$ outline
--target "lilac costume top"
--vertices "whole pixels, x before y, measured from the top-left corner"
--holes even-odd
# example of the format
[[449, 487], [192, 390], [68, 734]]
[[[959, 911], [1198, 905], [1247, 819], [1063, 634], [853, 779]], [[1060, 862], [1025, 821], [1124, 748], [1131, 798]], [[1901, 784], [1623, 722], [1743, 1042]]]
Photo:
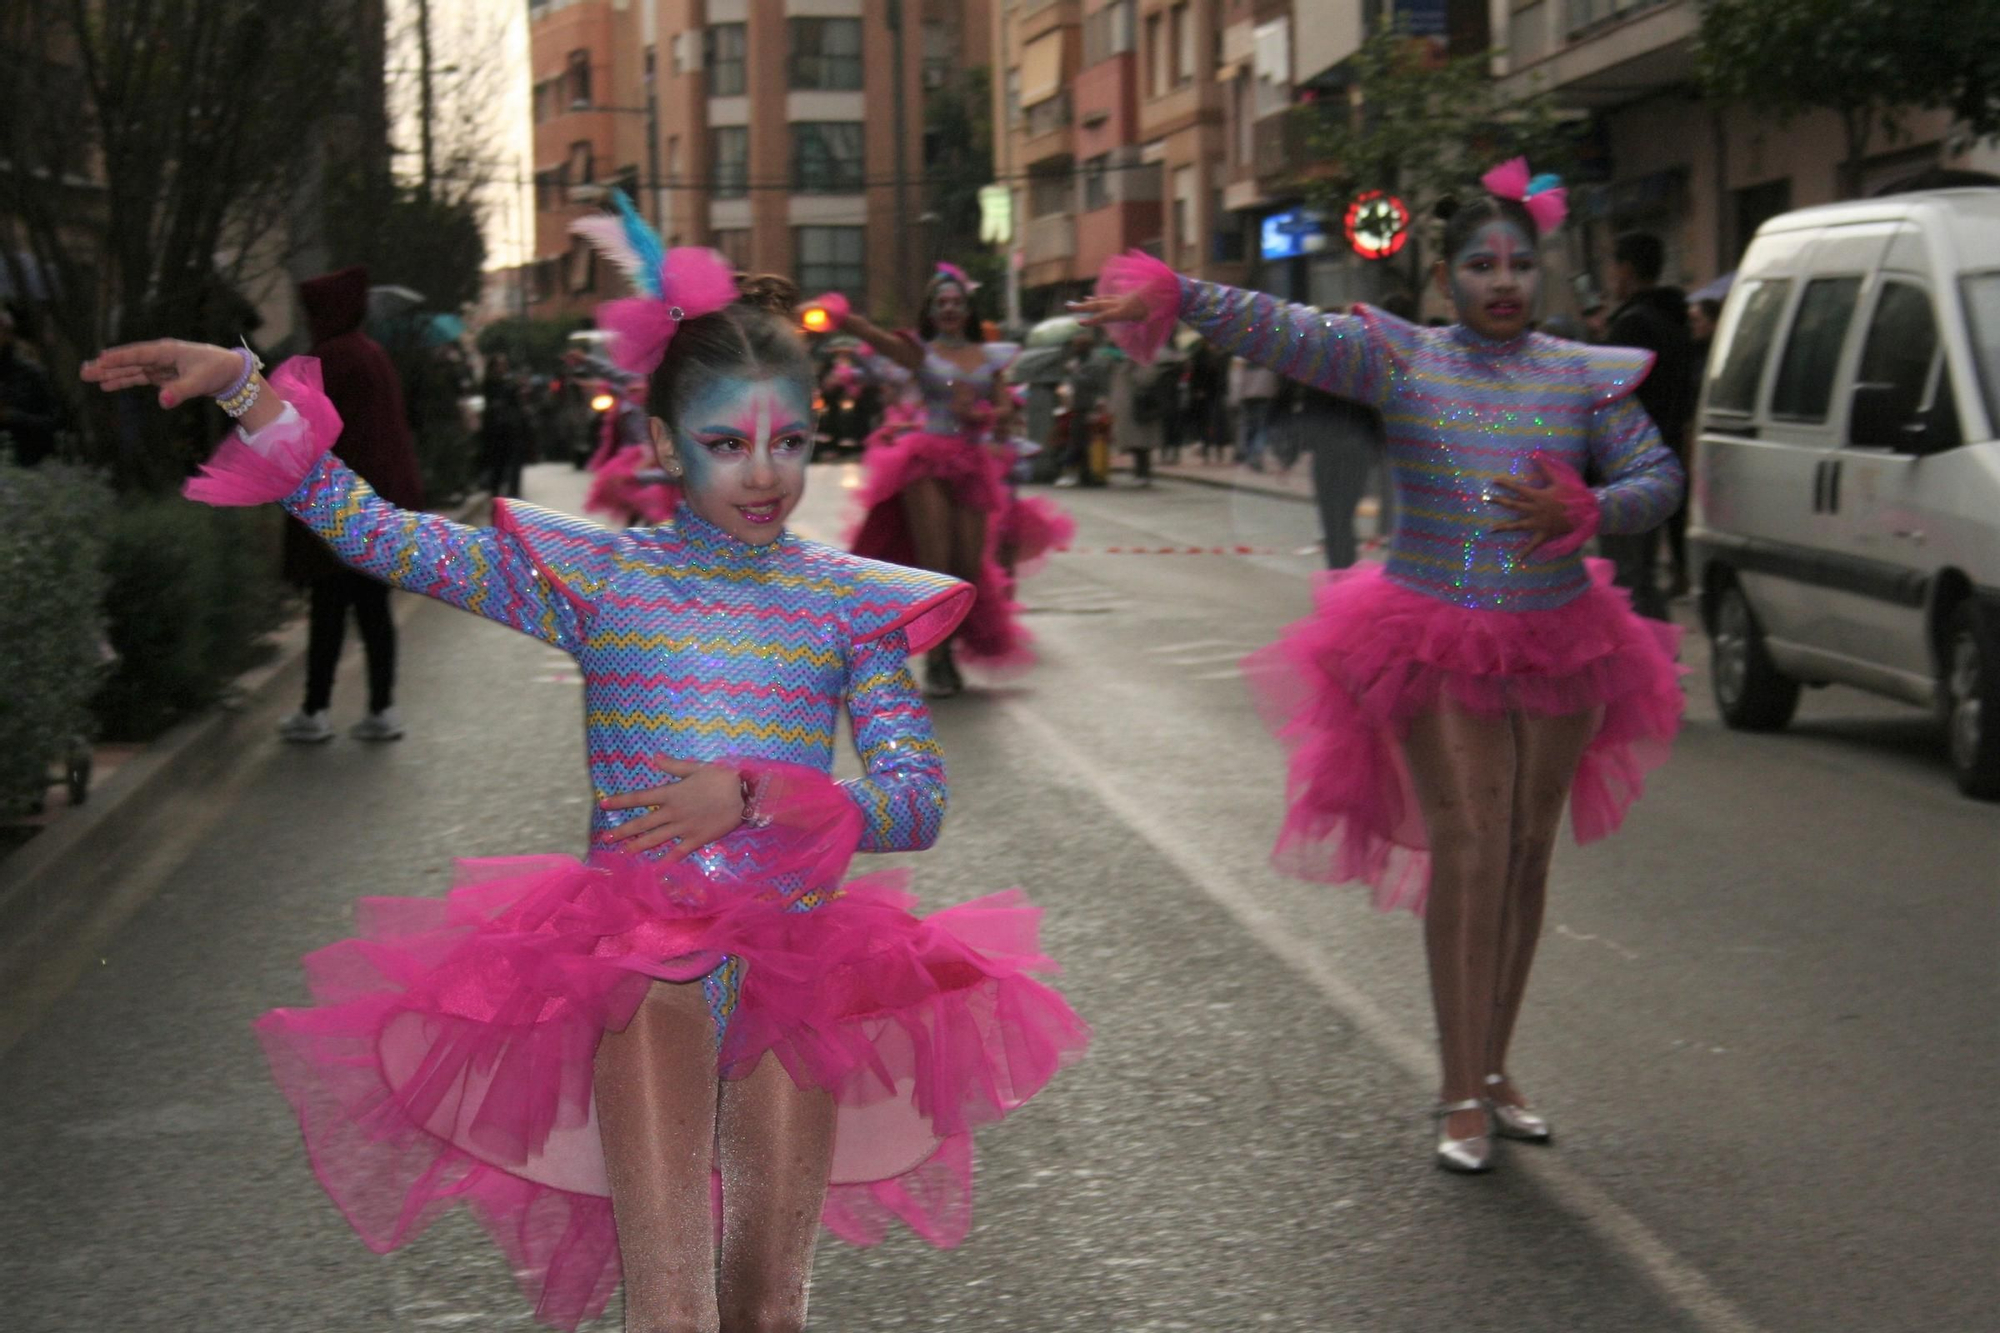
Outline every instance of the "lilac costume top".
[[979, 401], [990, 403], [995, 378], [1020, 353], [1017, 345], [1005, 343], [974, 343], [982, 353], [982, 362], [972, 370], [963, 369], [928, 346], [924, 347], [924, 359], [915, 374], [915, 382], [923, 403], [925, 415], [922, 429], [936, 434], [959, 435], [965, 432], [966, 424], [959, 416], [955, 405], [964, 385], [970, 385]]
[[1368, 307], [1362, 315], [1329, 315], [1256, 293], [1181, 277], [1178, 317], [1225, 351], [1382, 412], [1398, 503], [1398, 517], [1385, 573], [1397, 585], [1468, 608], [1519, 611], [1559, 607], [1585, 592], [1591, 581], [1574, 542], [1547, 543], [1524, 562], [1518, 554], [1526, 533], [1492, 531], [1513, 514], [1485, 499], [1495, 478], [1529, 479], [1538, 453], [1595, 480], [1596, 530], [1612, 534], [1646, 532], [1670, 516], [1683, 497], [1684, 471], [1632, 394], [1651, 367], [1653, 354], [1635, 349], [1591, 347], [1535, 333], [1496, 343], [1464, 327], [1420, 328]]

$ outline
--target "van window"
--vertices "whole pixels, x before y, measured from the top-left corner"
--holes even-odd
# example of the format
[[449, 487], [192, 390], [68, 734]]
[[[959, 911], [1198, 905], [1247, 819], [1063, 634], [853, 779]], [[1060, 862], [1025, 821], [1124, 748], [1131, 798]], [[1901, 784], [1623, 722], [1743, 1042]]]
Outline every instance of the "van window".
[[1914, 418], [1922, 406], [1938, 345], [1938, 332], [1928, 292], [1908, 282], [1885, 282], [1867, 333], [1858, 376], [1858, 383], [1894, 385], [1897, 417]]
[[1753, 411], [1763, 368], [1777, 323], [1788, 298], [1791, 283], [1789, 279], [1760, 280], [1748, 285], [1742, 311], [1721, 353], [1708, 404], [1711, 410], [1745, 413]]
[[1967, 274], [1960, 282], [1974, 355], [1986, 401], [1989, 423], [2000, 424], [2000, 273]]
[[1857, 303], [1861, 281], [1860, 277], [1816, 279], [1807, 284], [1783, 354], [1771, 404], [1771, 416], [1816, 423], [1826, 419], [1842, 346]]

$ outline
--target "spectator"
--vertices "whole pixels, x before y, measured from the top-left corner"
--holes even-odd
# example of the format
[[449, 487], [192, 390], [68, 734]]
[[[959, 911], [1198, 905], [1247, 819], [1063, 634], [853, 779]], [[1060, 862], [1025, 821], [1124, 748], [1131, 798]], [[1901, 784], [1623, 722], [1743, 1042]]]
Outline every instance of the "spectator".
[[[403, 392], [385, 350], [362, 330], [369, 284], [366, 268], [352, 267], [308, 280], [299, 289], [312, 337], [311, 354], [320, 360], [326, 394], [344, 425], [334, 451], [384, 499], [407, 510], [421, 507], [422, 495], [418, 464], [405, 413]], [[295, 520], [287, 520], [285, 550], [287, 576], [310, 591], [306, 692], [302, 708], [280, 724], [281, 737], [295, 743], [325, 742], [333, 733], [326, 716], [350, 606], [362, 635], [367, 661], [369, 689], [368, 714], [350, 732], [357, 739], [388, 742], [405, 733], [394, 705], [396, 635], [384, 585], [341, 564], [311, 532]]]
[[1226, 442], [1230, 437], [1228, 390], [1229, 358], [1205, 341], [1196, 346], [1189, 360], [1186, 415], [1189, 430], [1198, 441], [1201, 461], [1207, 463], [1226, 452]]
[[[1665, 250], [1657, 235], [1630, 231], [1616, 238], [1611, 275], [1614, 299], [1619, 302], [1608, 324], [1607, 341], [1615, 345], [1643, 348], [1656, 354], [1657, 362], [1635, 395], [1658, 429], [1663, 441], [1684, 463], [1691, 412], [1688, 390], [1691, 380], [1692, 350], [1686, 294], [1678, 287], [1660, 285]], [[1655, 619], [1668, 619], [1666, 600], [1657, 584], [1658, 529], [1629, 535], [1600, 537], [1600, 546], [1616, 567], [1615, 583], [1632, 591], [1635, 611]], [[1677, 542], [1676, 591], [1687, 589], [1686, 567]]]
[[1263, 472], [1274, 402], [1280, 387], [1280, 377], [1271, 369], [1238, 358], [1231, 365], [1231, 398], [1238, 408], [1237, 456], [1239, 462], [1254, 472]]
[[1069, 474], [1059, 478], [1057, 485], [1102, 486], [1107, 481], [1093, 466], [1091, 444], [1095, 420], [1104, 406], [1112, 371], [1118, 359], [1116, 351], [1103, 342], [1101, 335], [1093, 329], [1081, 332], [1072, 340], [1070, 369], [1067, 382], [1069, 387], [1069, 428], [1062, 468]]
[[49, 378], [41, 366], [20, 354], [13, 314], [0, 308], [0, 433], [11, 438], [14, 461], [25, 467], [36, 466], [53, 452], [60, 409]]
[[530, 444], [529, 424], [520, 389], [504, 353], [496, 352], [488, 359], [482, 384], [483, 408], [481, 431], [482, 459], [490, 492], [496, 497], [519, 498], [523, 469]]
[[1147, 366], [1121, 356], [1113, 372], [1110, 394], [1114, 449], [1132, 454], [1135, 484], [1145, 488], [1152, 484], [1151, 462], [1154, 450], [1162, 446], [1168, 417], [1176, 410], [1176, 381], [1178, 365], [1164, 357]]

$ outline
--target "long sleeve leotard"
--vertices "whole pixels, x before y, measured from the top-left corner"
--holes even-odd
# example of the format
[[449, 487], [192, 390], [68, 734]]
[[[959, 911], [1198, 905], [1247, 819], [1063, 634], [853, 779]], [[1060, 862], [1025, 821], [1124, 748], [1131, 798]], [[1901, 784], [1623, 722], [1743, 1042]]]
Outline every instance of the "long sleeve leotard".
[[1685, 476], [1632, 394], [1651, 367], [1652, 354], [1624, 348], [1592, 348], [1532, 332], [1504, 343], [1487, 340], [1463, 326], [1420, 328], [1368, 307], [1359, 315], [1330, 315], [1253, 292], [1181, 277], [1179, 317], [1221, 349], [1383, 413], [1399, 513], [1385, 575], [1403, 587], [1470, 608], [1525, 611], [1562, 605], [1584, 592], [1590, 581], [1580, 557], [1559, 543], [1521, 559], [1524, 533], [1493, 531], [1513, 515], [1487, 498], [1497, 478], [1531, 479], [1538, 454], [1591, 479], [1597, 529], [1612, 534], [1644, 531], [1664, 521], [1681, 501]]
[[[787, 533], [768, 545], [744, 544], [682, 508], [668, 525], [619, 532], [536, 506], [501, 499], [493, 526], [473, 527], [398, 508], [381, 499], [335, 456], [321, 453], [283, 504], [352, 567], [394, 586], [433, 597], [529, 634], [576, 657], [585, 679], [587, 765], [600, 798], [660, 784], [660, 757], [783, 764], [830, 774], [839, 709], [846, 707], [866, 774], [838, 785], [862, 816], [861, 851], [912, 850], [932, 844], [946, 807], [945, 772], [928, 714], [903, 659], [951, 628], [971, 596], [965, 585], [944, 576], [871, 561]], [[723, 875], [754, 873], [740, 858], [751, 841], [729, 836], [694, 853], [696, 862]], [[593, 804], [592, 846], [638, 811], [606, 811]], [[317, 406], [308, 402], [303, 413], [265, 431], [314, 431]], [[311, 391], [295, 380], [283, 387], [295, 404]]]

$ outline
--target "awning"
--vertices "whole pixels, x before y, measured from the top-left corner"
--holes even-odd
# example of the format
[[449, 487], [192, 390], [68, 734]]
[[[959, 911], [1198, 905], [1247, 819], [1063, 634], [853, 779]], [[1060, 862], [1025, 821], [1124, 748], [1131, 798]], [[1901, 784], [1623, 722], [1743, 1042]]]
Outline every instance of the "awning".
[[1039, 37], [1027, 44], [1022, 53], [1020, 103], [1024, 109], [1054, 96], [1061, 90], [1064, 32], [1059, 30]]

